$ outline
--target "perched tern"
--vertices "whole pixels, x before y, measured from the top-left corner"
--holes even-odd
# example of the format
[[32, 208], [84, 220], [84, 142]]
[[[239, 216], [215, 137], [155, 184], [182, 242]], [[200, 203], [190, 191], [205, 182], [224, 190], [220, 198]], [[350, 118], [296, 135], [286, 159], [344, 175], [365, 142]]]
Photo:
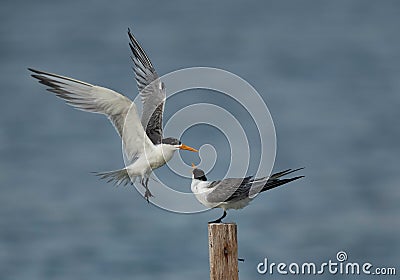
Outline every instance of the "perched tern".
[[223, 215], [214, 221], [209, 222], [212, 223], [221, 223], [223, 218], [227, 215], [226, 211], [229, 209], [241, 209], [247, 206], [254, 198], [258, 191], [263, 192], [304, 177], [305, 176], [299, 176], [286, 179], [280, 179], [284, 176], [302, 169], [304, 168], [294, 169], [296, 170], [288, 169], [274, 174], [269, 177], [255, 178], [251, 176], [243, 178], [229, 178], [217, 181], [208, 181], [203, 170], [197, 168], [192, 164], [193, 169], [192, 174], [192, 178], [191, 189], [198, 201], [205, 206], [209, 208], [223, 208]]
[[146, 191], [144, 195], [148, 202], [152, 195], [148, 187], [148, 183], [152, 170], [161, 167], [172, 158], [176, 150], [180, 149], [198, 152], [197, 150], [181, 143], [177, 138], [163, 138], [162, 121], [164, 105], [166, 98], [164, 83], [159, 78], [150, 60], [128, 28], [128, 34], [130, 41], [129, 45], [132, 52], [131, 58], [133, 62], [136, 81], [143, 105], [143, 112], [140, 120], [135, 104], [127, 97], [113, 90], [55, 74], [29, 68], [28, 69], [33, 72], [32, 77], [38, 79], [40, 83], [49, 87], [47, 90], [53, 93], [58, 97], [65, 100], [67, 104], [81, 110], [106, 115], [113, 125], [122, 139], [124, 156], [128, 163], [126, 167], [122, 169], [108, 172], [100, 172], [96, 174], [103, 179], [108, 179], [108, 182], [113, 181], [116, 185], [132, 183], [139, 177]]

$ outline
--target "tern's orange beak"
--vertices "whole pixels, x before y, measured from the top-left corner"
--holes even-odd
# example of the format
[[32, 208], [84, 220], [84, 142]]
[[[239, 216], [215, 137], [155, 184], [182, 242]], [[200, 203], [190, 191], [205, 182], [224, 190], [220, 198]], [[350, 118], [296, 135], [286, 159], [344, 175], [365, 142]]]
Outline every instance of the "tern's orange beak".
[[182, 145], [178, 148], [185, 150], [191, 151], [193, 152], [197, 152], [199, 151], [191, 147], [187, 146], [183, 144], [180, 144]]
[[191, 165], [194, 170], [196, 167], [193, 162]]

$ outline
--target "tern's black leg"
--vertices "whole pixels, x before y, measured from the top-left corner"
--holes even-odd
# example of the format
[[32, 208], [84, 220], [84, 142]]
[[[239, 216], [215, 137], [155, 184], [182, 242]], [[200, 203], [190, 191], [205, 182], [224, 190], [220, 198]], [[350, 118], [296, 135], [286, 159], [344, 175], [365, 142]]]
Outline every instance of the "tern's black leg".
[[223, 215], [219, 218], [216, 220], [209, 222], [209, 224], [214, 223], [222, 223], [222, 219], [226, 217], [227, 213], [226, 210], [224, 210]]
[[142, 182], [142, 184], [145, 188], [146, 189], [145, 194], [144, 196], [148, 203], [149, 203], [149, 198], [152, 197], [153, 197], [153, 196], [150, 191], [148, 187], [148, 184], [149, 178], [143, 178], [141, 184]]
[[146, 202], [149, 203], [149, 198], [153, 196], [150, 191], [148, 186], [149, 182], [149, 178], [146, 178], [142, 181], [144, 182], [143, 186], [145, 187], [146, 191], [144, 194], [144, 198], [148, 201]]

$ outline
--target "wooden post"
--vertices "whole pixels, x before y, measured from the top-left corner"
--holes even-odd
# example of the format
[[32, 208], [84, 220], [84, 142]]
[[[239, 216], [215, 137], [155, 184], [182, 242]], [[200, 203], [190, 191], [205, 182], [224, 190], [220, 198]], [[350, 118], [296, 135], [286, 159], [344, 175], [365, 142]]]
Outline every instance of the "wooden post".
[[237, 234], [237, 226], [233, 223], [226, 224], [222, 223], [213, 223], [208, 225], [209, 247], [210, 273], [210, 280], [238, 280], [238, 257]]

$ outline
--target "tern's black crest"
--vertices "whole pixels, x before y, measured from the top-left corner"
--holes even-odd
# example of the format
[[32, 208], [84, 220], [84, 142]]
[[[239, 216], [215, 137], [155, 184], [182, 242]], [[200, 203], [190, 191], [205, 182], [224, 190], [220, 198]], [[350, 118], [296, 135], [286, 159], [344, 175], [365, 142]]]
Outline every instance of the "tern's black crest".
[[199, 169], [197, 169], [197, 168], [193, 170], [194, 179], [205, 181], [207, 181], [207, 179], [203, 170]]
[[166, 139], [162, 139], [162, 143], [164, 144], [175, 145], [181, 145], [181, 141], [177, 140], [179, 139], [171, 138], [164, 138]]

